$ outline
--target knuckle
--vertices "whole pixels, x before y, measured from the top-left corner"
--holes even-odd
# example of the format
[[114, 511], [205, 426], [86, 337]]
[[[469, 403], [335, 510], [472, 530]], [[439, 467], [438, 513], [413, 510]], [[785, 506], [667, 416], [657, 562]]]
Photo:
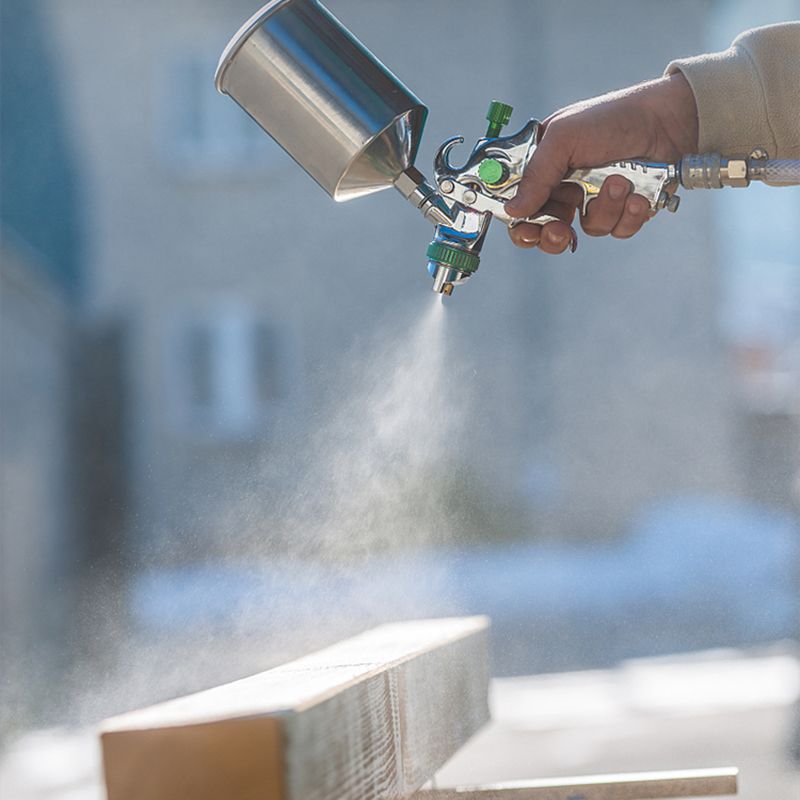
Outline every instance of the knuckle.
[[611, 218], [618, 219], [620, 215], [621, 211], [619, 207], [601, 194], [601, 195], [589, 200], [586, 215], [587, 217], [605, 221]]
[[544, 132], [545, 136], [550, 135], [556, 137], [563, 131], [567, 117], [557, 114], [547, 121]]
[[612, 232], [612, 237], [619, 239], [628, 239], [634, 236], [638, 231], [638, 227], [632, 229], [627, 227], [617, 229], [615, 228]]
[[628, 180], [619, 176], [611, 176], [604, 181], [601, 190], [601, 194], [608, 204], [619, 210], [625, 206], [626, 200], [631, 190], [631, 186]]
[[584, 226], [583, 230], [586, 235], [594, 237], [600, 237], [608, 235], [609, 231], [605, 229], [592, 228], [588, 228]]
[[628, 200], [626, 208], [627, 213], [637, 218], [643, 217], [649, 210], [649, 204], [643, 197], [635, 196]]
[[602, 219], [595, 215], [596, 216], [583, 218], [581, 226], [583, 230], [587, 235], [597, 237], [608, 235], [613, 227], [613, 224], [609, 224], [606, 220]]
[[542, 208], [542, 211], [556, 217], [564, 223], [567, 224], [571, 222], [574, 215], [574, 209], [563, 203], [551, 201]]

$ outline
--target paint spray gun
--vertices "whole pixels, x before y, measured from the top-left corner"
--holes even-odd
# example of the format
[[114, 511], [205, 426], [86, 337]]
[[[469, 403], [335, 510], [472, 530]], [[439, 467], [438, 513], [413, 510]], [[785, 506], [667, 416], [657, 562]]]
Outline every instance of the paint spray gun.
[[[482, 243], [490, 220], [494, 217], [512, 227], [522, 222], [542, 224], [558, 219], [544, 212], [524, 219], [510, 217], [503, 206], [515, 196], [519, 182], [537, 146], [541, 124], [532, 118], [515, 134], [503, 138], [499, 134], [510, 119], [512, 107], [494, 100], [486, 116], [489, 123], [486, 135], [478, 141], [465, 165], [459, 168], [450, 165], [449, 152], [464, 141], [460, 136], [449, 139], [438, 150], [434, 165], [436, 183], [450, 210], [451, 221], [437, 223], [435, 237], [427, 252], [434, 291], [451, 295], [454, 286], [465, 282], [478, 268]], [[673, 164], [634, 160], [616, 162], [601, 167], [576, 169], [564, 177], [563, 182], [577, 185], [582, 191], [581, 212], [585, 213], [588, 205], [599, 193], [605, 179], [613, 174], [625, 177], [632, 185], [634, 193], [644, 197], [649, 203], [651, 217], [660, 210], [677, 211], [680, 200], [676, 189], [746, 187], [755, 179], [774, 186], [800, 184], [800, 161], [770, 160], [764, 150], [756, 149], [747, 158], [730, 159], [714, 154], [690, 155]], [[401, 190], [407, 177], [405, 172], [394, 185]], [[573, 253], [577, 246], [577, 238], [573, 229], [571, 247]]]
[[[414, 165], [428, 109], [317, 0], [272, 0], [243, 25], [223, 52], [216, 75], [217, 90], [230, 96], [337, 201], [345, 201], [394, 186], [436, 229], [426, 253], [435, 292], [448, 295], [477, 271], [484, 242], [492, 217], [510, 226], [525, 222], [543, 224], [556, 218], [544, 213], [525, 219], [510, 218], [504, 204], [514, 197], [523, 174], [536, 149], [542, 126], [532, 119], [513, 135], [500, 135], [511, 118], [512, 107], [496, 101], [489, 106], [487, 135], [479, 139], [463, 167], [452, 166], [450, 152], [465, 139], [456, 136], [443, 143], [435, 156], [433, 187]], [[634, 192], [648, 199], [652, 215], [663, 209], [675, 212], [680, 204], [676, 189], [743, 187], [755, 179], [775, 186], [800, 184], [800, 161], [770, 160], [763, 150], [754, 150], [747, 158], [729, 159], [712, 154], [686, 156], [677, 164], [629, 160], [600, 167], [575, 170], [563, 179], [582, 188], [584, 213], [609, 175], [621, 175], [630, 181]]]

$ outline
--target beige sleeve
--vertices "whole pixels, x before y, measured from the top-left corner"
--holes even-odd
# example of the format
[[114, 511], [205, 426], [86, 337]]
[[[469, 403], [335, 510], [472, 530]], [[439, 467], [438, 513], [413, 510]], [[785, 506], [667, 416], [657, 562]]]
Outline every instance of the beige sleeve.
[[771, 158], [800, 158], [800, 21], [776, 24], [747, 31], [736, 38], [728, 50], [674, 61], [667, 66], [666, 75], [681, 71], [691, 86], [697, 103], [699, 122], [699, 148], [701, 152], [717, 152], [727, 156], [746, 155], [756, 146], [765, 147]]

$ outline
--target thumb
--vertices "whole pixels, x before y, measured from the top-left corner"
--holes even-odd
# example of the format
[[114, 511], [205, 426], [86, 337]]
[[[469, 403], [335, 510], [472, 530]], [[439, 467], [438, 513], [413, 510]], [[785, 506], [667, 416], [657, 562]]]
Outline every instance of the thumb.
[[555, 189], [567, 174], [570, 159], [569, 150], [555, 126], [548, 126], [542, 139], [526, 167], [515, 197], [506, 204], [506, 211], [514, 217], [519, 218], [531, 216], [541, 209]]

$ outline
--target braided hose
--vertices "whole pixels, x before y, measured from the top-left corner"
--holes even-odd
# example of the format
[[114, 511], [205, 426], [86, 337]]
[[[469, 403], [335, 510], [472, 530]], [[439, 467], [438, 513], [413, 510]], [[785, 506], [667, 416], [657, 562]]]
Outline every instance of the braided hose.
[[800, 185], [800, 160], [785, 160], [768, 160], [764, 166], [762, 181], [771, 186], [781, 186]]
[[746, 187], [752, 181], [759, 181], [772, 186], [783, 186], [800, 185], [800, 160], [779, 159], [775, 160], [752, 156], [748, 159], [726, 158], [714, 153], [685, 155], [678, 166], [681, 185], [687, 189], [714, 189], [726, 187]]

